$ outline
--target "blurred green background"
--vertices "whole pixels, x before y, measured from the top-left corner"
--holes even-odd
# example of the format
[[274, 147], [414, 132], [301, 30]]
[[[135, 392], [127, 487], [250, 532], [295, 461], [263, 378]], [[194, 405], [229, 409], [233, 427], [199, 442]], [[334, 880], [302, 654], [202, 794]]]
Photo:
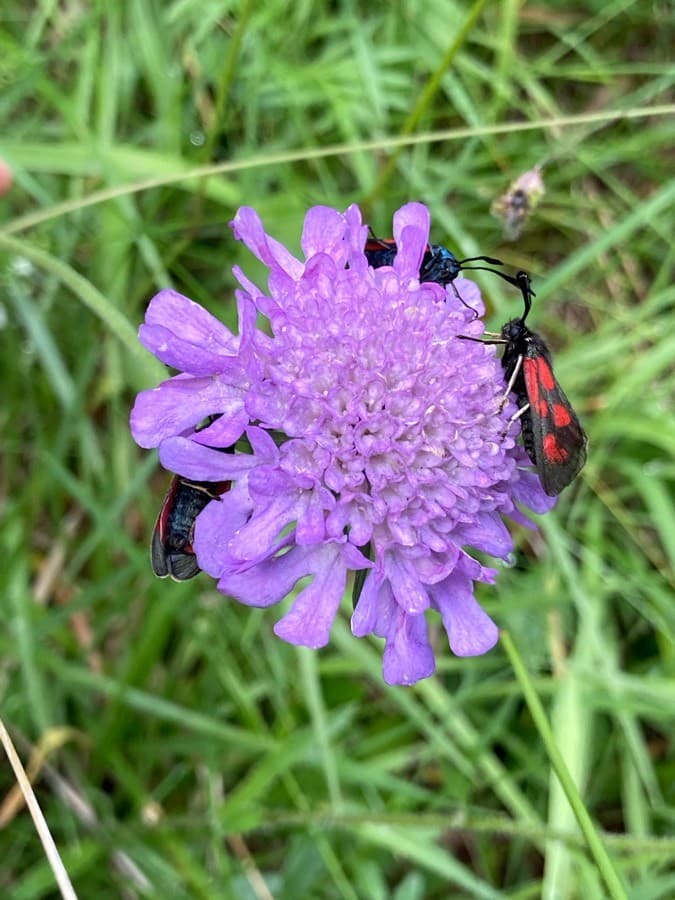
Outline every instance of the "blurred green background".
[[[392, 211], [411, 198], [431, 206], [434, 239], [463, 256], [484, 252], [531, 271], [538, 296], [531, 319], [555, 349], [557, 373], [590, 433], [589, 464], [536, 534], [517, 531], [517, 563], [479, 596], [491, 615], [511, 633], [552, 722], [554, 737], [629, 897], [650, 900], [675, 897], [674, 417], [675, 291], [672, 285], [673, 129], [672, 5], [634, 0], [567, 2], [256, 2], [4, 0], [0, 14], [0, 155], [12, 168], [15, 184], [0, 202], [1, 445], [0, 472], [0, 713], [25, 763], [34, 760], [36, 794], [80, 898], [587, 898], [607, 896], [607, 887], [566, 803], [508, 657], [500, 646], [481, 659], [455, 660], [436, 631], [438, 674], [412, 689], [384, 686], [378, 642], [351, 638], [346, 600], [328, 648], [316, 654], [285, 645], [271, 635], [278, 612], [246, 609], [219, 596], [205, 575], [183, 585], [157, 581], [149, 570], [148, 541], [168, 478], [128, 435], [128, 415], [135, 393], [163, 378], [163, 368], [136, 345], [135, 332], [151, 294], [170, 284], [234, 324], [232, 264], [259, 278], [264, 274], [226, 226], [240, 203], [257, 207], [271, 233], [297, 250], [304, 211], [311, 204], [361, 204], [376, 233], [390, 236]], [[0, 766], [0, 894], [14, 900], [57, 896], [54, 881], [29, 814], [16, 799], [13, 773]], [[547, 192], [517, 241], [508, 243], [489, 207], [514, 178], [541, 164]], [[521, 309], [516, 294], [489, 275], [481, 278], [493, 329]], [[199, 174], [210, 163], [224, 163], [218, 174]]]

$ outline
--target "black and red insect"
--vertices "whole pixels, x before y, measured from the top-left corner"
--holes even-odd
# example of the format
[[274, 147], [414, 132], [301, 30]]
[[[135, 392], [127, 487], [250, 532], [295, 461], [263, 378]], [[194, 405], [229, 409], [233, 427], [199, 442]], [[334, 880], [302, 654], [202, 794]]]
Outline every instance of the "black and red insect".
[[508, 322], [501, 328], [501, 339], [492, 342], [506, 344], [502, 362], [508, 394], [515, 394], [520, 408], [512, 421], [520, 417], [524, 448], [536, 469], [545, 492], [550, 496], [556, 496], [573, 481], [585, 464], [587, 453], [587, 437], [570, 403], [554, 375], [550, 352], [542, 337], [528, 328], [525, 321], [530, 311], [534, 294], [527, 273], [520, 271], [515, 278], [522, 292], [524, 303], [523, 315]]
[[230, 489], [231, 481], [217, 483], [193, 481], [174, 475], [164, 500], [154, 528], [151, 544], [151, 561], [154, 574], [162, 578], [169, 576], [177, 581], [189, 580], [200, 572], [193, 547], [195, 522], [197, 517], [211, 500], [216, 500], [224, 493]]
[[[488, 262], [491, 266], [504, 264], [501, 260], [486, 256], [479, 256], [460, 260], [448, 249], [438, 244], [429, 244], [426, 249], [420, 268], [420, 282], [434, 282], [446, 287], [450, 283], [461, 301], [453, 282], [463, 271], [479, 270], [491, 272], [516, 287], [521, 287], [513, 276], [485, 266], [470, 266], [466, 263], [479, 262]], [[383, 239], [372, 236], [366, 242], [364, 253], [373, 269], [392, 265], [397, 253], [397, 243], [392, 239]]]

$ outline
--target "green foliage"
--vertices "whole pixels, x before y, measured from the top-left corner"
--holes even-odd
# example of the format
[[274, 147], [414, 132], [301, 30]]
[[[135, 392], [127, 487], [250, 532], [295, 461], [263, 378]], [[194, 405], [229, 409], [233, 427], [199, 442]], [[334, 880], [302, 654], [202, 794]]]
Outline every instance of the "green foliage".
[[[532, 272], [538, 296], [530, 324], [550, 337], [560, 378], [591, 435], [588, 467], [536, 533], [518, 532], [518, 562], [480, 597], [513, 638], [549, 718], [553, 739], [628, 896], [653, 900], [674, 896], [675, 755], [675, 495], [673, 209], [672, 146], [672, 29], [666, 4], [621, 0], [533, 4], [415, 0], [385, 4], [123, 0], [115, 4], [4, 1], [0, 28], [0, 154], [14, 170], [14, 187], [0, 202], [1, 355], [0, 571], [0, 712], [23, 758], [44, 749], [35, 791], [79, 897], [266, 898], [607, 897], [602, 866], [576, 823], [511, 664], [501, 648], [480, 659], [453, 659], [437, 634], [439, 673], [415, 688], [386, 688], [380, 677], [380, 647], [350, 636], [346, 601], [329, 648], [316, 654], [286, 646], [271, 636], [275, 612], [243, 608], [218, 596], [205, 576], [181, 586], [151, 576], [146, 546], [167, 479], [129, 437], [127, 417], [135, 392], [164, 376], [133, 336], [150, 295], [170, 283], [235, 325], [233, 263], [262, 275], [226, 226], [239, 204], [253, 205], [276, 237], [297, 248], [303, 212], [310, 204], [362, 204], [376, 232], [388, 235], [393, 210], [412, 197], [431, 206], [434, 239], [465, 255], [485, 252]], [[0, 844], [2, 896], [24, 900], [55, 895], [54, 882], [29, 814], [9, 804], [14, 776], [3, 766]], [[505, 243], [489, 205], [515, 177], [541, 164], [547, 192], [518, 242]], [[494, 327], [520, 310], [512, 290], [481, 276]]]

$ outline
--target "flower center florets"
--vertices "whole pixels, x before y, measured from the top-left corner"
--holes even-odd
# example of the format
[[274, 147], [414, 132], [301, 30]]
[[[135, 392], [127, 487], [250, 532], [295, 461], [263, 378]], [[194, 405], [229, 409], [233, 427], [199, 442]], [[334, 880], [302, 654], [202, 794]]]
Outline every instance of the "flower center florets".
[[[274, 329], [273, 351], [265, 374], [278, 394], [276, 408], [282, 411], [282, 421], [273, 424], [292, 438], [304, 440], [312, 447], [305, 462], [305, 471], [313, 465], [312, 476], [346, 504], [359, 503], [359, 515], [366, 497], [377, 499], [370, 509], [371, 523], [396, 518], [397, 535], [406, 534], [405, 544], [414, 541], [418, 527], [451, 517], [460, 519], [484, 505], [470, 488], [479, 487], [481, 496], [490, 485], [507, 477], [514, 466], [499, 454], [503, 422], [498, 413], [499, 387], [494, 360], [484, 346], [458, 342], [467, 314], [458, 302], [439, 300], [433, 291], [401, 283], [393, 272], [370, 271], [371, 287], [363, 291], [363, 276], [345, 269], [337, 272], [331, 301], [319, 306], [315, 290], [304, 298], [300, 290], [295, 296], [282, 327]], [[490, 460], [496, 457], [496, 471], [490, 472]], [[494, 499], [486, 495], [486, 505], [494, 505]], [[356, 304], [348, 289], [359, 295]]]

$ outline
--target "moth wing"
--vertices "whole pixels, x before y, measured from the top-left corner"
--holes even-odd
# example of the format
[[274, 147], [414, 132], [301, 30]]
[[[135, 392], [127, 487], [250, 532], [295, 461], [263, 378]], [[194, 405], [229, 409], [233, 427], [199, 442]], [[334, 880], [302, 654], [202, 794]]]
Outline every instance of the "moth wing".
[[587, 437], [569, 401], [555, 378], [548, 354], [538, 354], [526, 356], [523, 362], [523, 372], [530, 412], [536, 467], [545, 491], [549, 496], [556, 496], [573, 481], [585, 464], [587, 456]]
[[163, 543], [161, 532], [160, 520], [163, 512], [160, 512], [152, 534], [151, 548], [151, 561], [152, 569], [155, 575], [160, 578], [166, 578], [170, 573], [168, 559]]
[[195, 554], [177, 551], [170, 554], [168, 560], [171, 578], [176, 581], [183, 581], [188, 580], [196, 576], [201, 570], [197, 563]]

